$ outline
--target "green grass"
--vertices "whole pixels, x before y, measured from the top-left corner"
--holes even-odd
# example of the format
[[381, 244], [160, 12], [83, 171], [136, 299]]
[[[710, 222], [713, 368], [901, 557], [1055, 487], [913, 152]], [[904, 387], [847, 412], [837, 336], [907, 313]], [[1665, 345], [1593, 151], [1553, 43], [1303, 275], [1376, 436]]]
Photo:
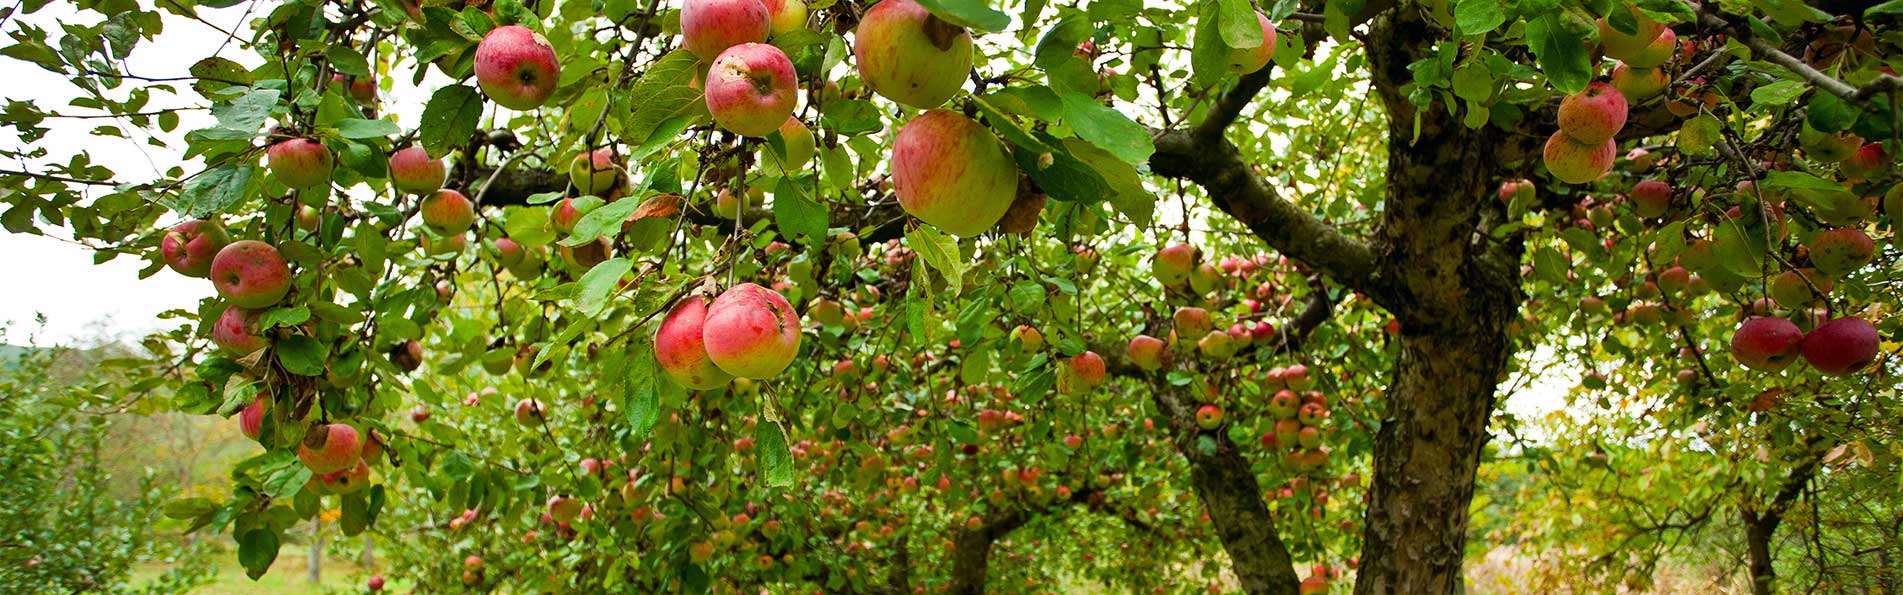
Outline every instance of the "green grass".
[[[322, 583], [314, 584], [306, 581], [307, 545], [293, 545], [282, 548], [272, 569], [257, 581], [249, 580], [233, 554], [226, 552], [210, 553], [217, 565], [217, 571], [211, 582], [191, 592], [194, 595], [317, 595], [332, 591], [353, 592], [362, 591], [367, 576], [354, 560], [343, 560], [332, 558], [324, 560], [321, 575]], [[133, 584], [143, 584], [169, 569], [167, 565], [154, 563], [140, 566], [133, 571]]]

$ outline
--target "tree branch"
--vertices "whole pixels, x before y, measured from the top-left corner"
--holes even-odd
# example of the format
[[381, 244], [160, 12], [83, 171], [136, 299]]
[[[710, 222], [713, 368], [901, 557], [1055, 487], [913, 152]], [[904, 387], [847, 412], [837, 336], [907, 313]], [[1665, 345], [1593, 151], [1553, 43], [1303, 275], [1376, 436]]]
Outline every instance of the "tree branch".
[[1866, 87], [1858, 88], [1824, 73], [1769, 42], [1756, 36], [1748, 27], [1737, 25], [1720, 13], [1713, 12], [1709, 5], [1692, 5], [1692, 9], [1697, 13], [1701, 25], [1723, 32], [1741, 41], [1757, 55], [1763, 59], [1783, 67], [1821, 90], [1841, 98], [1864, 110], [1875, 109], [1869, 98], [1877, 93], [1903, 88], [1903, 80], [1893, 75], [1882, 75]]
[[1186, 179], [1202, 187], [1216, 206], [1246, 226], [1268, 245], [1321, 271], [1347, 287], [1370, 296], [1379, 302], [1391, 295], [1377, 279], [1374, 256], [1366, 244], [1343, 234], [1336, 228], [1284, 199], [1242, 159], [1235, 146], [1220, 136], [1200, 138], [1191, 132], [1171, 129], [1154, 135], [1156, 150], [1149, 161], [1153, 172], [1164, 177]]

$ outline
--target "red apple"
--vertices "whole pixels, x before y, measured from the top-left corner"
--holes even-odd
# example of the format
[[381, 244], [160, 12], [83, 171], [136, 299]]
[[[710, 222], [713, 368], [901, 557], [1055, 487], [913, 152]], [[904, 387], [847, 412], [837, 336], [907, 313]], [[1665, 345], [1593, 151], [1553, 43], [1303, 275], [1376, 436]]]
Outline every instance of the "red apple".
[[1555, 131], [1546, 144], [1543, 153], [1543, 163], [1551, 174], [1562, 182], [1580, 184], [1591, 182], [1610, 170], [1616, 155], [1617, 142], [1611, 138], [1596, 144], [1585, 144], [1573, 139], [1563, 131]]
[[320, 475], [348, 469], [358, 464], [361, 458], [362, 442], [358, 431], [348, 424], [333, 423], [314, 426], [307, 432], [297, 451], [298, 458], [315, 473]]
[[391, 183], [398, 191], [414, 194], [428, 193], [442, 188], [447, 179], [447, 169], [443, 160], [431, 157], [423, 146], [411, 146], [395, 151], [389, 159], [389, 166]]
[[1885, 151], [1882, 145], [1877, 143], [1867, 143], [1855, 151], [1840, 164], [1839, 168], [1840, 173], [1847, 178], [1856, 179], [1868, 179], [1877, 177], [1886, 173], [1891, 169], [1892, 161]]
[[1086, 351], [1065, 360], [1058, 372], [1058, 387], [1060, 391], [1069, 394], [1075, 394], [1087, 391], [1101, 385], [1105, 380], [1106, 371], [1104, 362], [1100, 356], [1090, 351]]
[[[901, 206], [909, 214], [948, 233], [959, 236], [974, 236], [989, 230], [1004, 216], [1017, 196], [1018, 170], [998, 139], [982, 125], [956, 112], [933, 109], [916, 116], [900, 130], [893, 142], [891, 163], [892, 179]], [[911, 0], [883, 0], [881, 6], [895, 1], [911, 5]]]
[[550, 496], [547, 502], [547, 510], [549, 517], [558, 522], [570, 522], [579, 517], [584, 503], [576, 498], [560, 495]]
[[478, 45], [474, 57], [474, 72], [485, 95], [497, 104], [518, 111], [534, 109], [546, 102], [556, 89], [560, 78], [560, 62], [554, 48], [540, 33], [518, 25], [506, 25], [491, 30]]
[[1764, 317], [1752, 317], [1741, 324], [1732, 338], [1730, 347], [1734, 359], [1746, 367], [1760, 371], [1775, 372], [1783, 370], [1799, 355], [1803, 334], [1795, 324], [1782, 318]]
[[1205, 404], [1198, 409], [1195, 414], [1195, 419], [1197, 426], [1204, 430], [1214, 430], [1222, 424], [1223, 416], [1222, 410], [1218, 406], [1211, 404]]
[[703, 325], [703, 339], [708, 356], [719, 369], [733, 376], [756, 379], [771, 378], [786, 368], [797, 357], [800, 340], [799, 318], [785, 298], [779, 293], [752, 283], [742, 283], [723, 292], [708, 309]]
[[331, 151], [317, 140], [306, 138], [293, 138], [275, 143], [267, 148], [267, 161], [270, 172], [282, 183], [291, 188], [298, 189], [307, 188], [327, 183], [332, 173], [334, 160]]
[[808, 10], [807, 4], [802, 0], [763, 0], [769, 19], [771, 35], [777, 36], [805, 28], [807, 20]]
[[1823, 374], [1834, 376], [1848, 375], [1863, 370], [1875, 360], [1880, 347], [1880, 337], [1876, 328], [1868, 321], [1855, 317], [1845, 317], [1831, 320], [1818, 326], [1802, 339], [1802, 353], [1806, 361]]
[[722, 128], [743, 136], [764, 137], [778, 130], [791, 116], [797, 105], [797, 76], [790, 60], [778, 47], [762, 43], [743, 43], [726, 49], [714, 59], [708, 73], [704, 95], [707, 108], [714, 119]]
[[344, 470], [314, 475], [306, 482], [305, 487], [317, 496], [350, 494], [359, 491], [368, 486], [370, 470], [367, 464], [359, 460], [358, 462]]
[[708, 390], [724, 385], [734, 377], [724, 371], [710, 360], [703, 337], [708, 298], [697, 294], [687, 296], [674, 306], [658, 327], [654, 339], [655, 355], [663, 371], [671, 378], [684, 387], [696, 390]]
[[855, 32], [854, 55], [861, 77], [874, 92], [896, 102], [923, 109], [934, 108], [944, 103], [959, 91], [971, 70], [973, 55], [971, 36], [965, 29], [940, 19], [913, 0], [882, 0], [864, 13]]
[[766, 42], [772, 30], [771, 16], [766, 4], [759, 0], [686, 0], [679, 14], [683, 40], [681, 46], [704, 61], [710, 61], [729, 48], [740, 44]]
[[1588, 145], [1598, 145], [1614, 137], [1623, 127], [1628, 115], [1628, 105], [1625, 96], [1617, 89], [1603, 82], [1592, 82], [1584, 91], [1567, 96], [1560, 104], [1557, 118], [1560, 129], [1576, 141]]
[[210, 275], [217, 292], [233, 305], [250, 309], [261, 309], [277, 303], [289, 292], [292, 282], [291, 271], [277, 250], [269, 244], [254, 240], [240, 240], [223, 247], [212, 260]]
[[1162, 357], [1165, 346], [1164, 342], [1156, 338], [1145, 335], [1139, 335], [1130, 341], [1126, 349], [1126, 356], [1134, 365], [1146, 371], [1154, 371], [1159, 369], [1163, 366]]
[[514, 417], [518, 424], [525, 426], [539, 425], [546, 418], [546, 409], [539, 400], [531, 399], [522, 399], [514, 406]]
[[1196, 265], [1199, 258], [1199, 250], [1193, 246], [1185, 243], [1177, 243], [1159, 250], [1151, 265], [1152, 273], [1159, 282], [1165, 286], [1176, 286], [1187, 281], [1192, 271], [1196, 270]]
[[170, 228], [161, 240], [161, 254], [168, 267], [181, 275], [203, 278], [209, 276], [213, 257], [228, 244], [229, 240], [221, 226], [215, 222], [195, 219], [182, 222]]
[[233, 305], [229, 305], [214, 324], [211, 333], [211, 338], [214, 343], [232, 355], [245, 356], [269, 346], [270, 341], [261, 335], [255, 324], [260, 312]]
[[1648, 179], [1639, 182], [1633, 186], [1626, 196], [1632, 200], [1636, 211], [1642, 217], [1650, 218], [1661, 217], [1669, 211], [1673, 190], [1669, 185], [1661, 181]]
[[260, 392], [254, 399], [252, 403], [246, 405], [238, 414], [241, 433], [247, 437], [256, 440], [260, 435], [263, 418], [269, 407], [266, 393]]
[[425, 225], [440, 236], [457, 236], [469, 230], [474, 225], [475, 215], [473, 203], [459, 191], [448, 189], [441, 189], [422, 200], [419, 206], [419, 212]]
[[1226, 66], [1230, 72], [1240, 75], [1252, 73], [1263, 68], [1272, 61], [1277, 43], [1277, 32], [1272, 22], [1264, 12], [1256, 10], [1256, 16], [1261, 28], [1262, 44], [1252, 48], [1229, 48]]

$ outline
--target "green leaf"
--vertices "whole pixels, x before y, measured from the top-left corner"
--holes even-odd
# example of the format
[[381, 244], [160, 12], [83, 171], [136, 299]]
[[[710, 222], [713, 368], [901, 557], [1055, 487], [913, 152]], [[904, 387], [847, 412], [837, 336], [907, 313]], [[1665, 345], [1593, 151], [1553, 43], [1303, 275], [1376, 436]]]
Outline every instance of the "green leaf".
[[1527, 22], [1528, 45], [1537, 58], [1542, 71], [1557, 90], [1569, 94], [1584, 90], [1592, 76], [1590, 56], [1586, 48], [1591, 40], [1591, 25], [1582, 23], [1577, 17], [1555, 12]]
[[256, 165], [221, 165], [204, 171], [187, 183], [180, 198], [179, 205], [186, 215], [196, 218], [206, 218], [226, 211], [240, 202], [255, 191], [258, 180]]
[[312, 470], [300, 463], [291, 461], [281, 467], [266, 480], [263, 486], [267, 495], [276, 499], [283, 499], [292, 497], [300, 491], [313, 475]]
[[840, 99], [827, 102], [822, 113], [822, 121], [826, 127], [843, 136], [855, 136], [879, 131], [884, 127], [879, 109], [869, 101], [855, 99]]
[[475, 88], [465, 85], [451, 85], [436, 91], [424, 108], [418, 133], [420, 140], [428, 153], [432, 155], [447, 155], [470, 141], [479, 125], [484, 103], [481, 95]]
[[914, 250], [931, 268], [940, 272], [950, 290], [949, 295], [956, 296], [962, 292], [962, 278], [965, 266], [956, 238], [944, 234], [928, 226], [922, 225], [906, 232], [906, 244]]
[[619, 286], [621, 278], [632, 269], [632, 262], [625, 258], [617, 257], [600, 263], [589, 270], [579, 282], [581, 290], [576, 300], [577, 308], [587, 316], [596, 316], [607, 306], [609, 297]]
[[1254, 5], [1248, 0], [1218, 0], [1218, 5], [1220, 20], [1220, 33], [1225, 46], [1236, 49], [1247, 49], [1260, 47], [1264, 40], [1260, 24]]
[[612, 203], [603, 204], [587, 211], [577, 220], [569, 237], [561, 241], [563, 245], [576, 246], [596, 241], [600, 238], [620, 231], [621, 225], [627, 221], [639, 207], [642, 201], [629, 197]]
[[[1031, 134], [1029, 130], [1001, 111], [984, 97], [972, 96], [973, 103], [983, 116], [986, 124], [1008, 142], [1016, 146], [1042, 153], [1054, 150]], [[998, 97], [995, 93], [992, 97]]]
[[265, 574], [276, 559], [280, 545], [280, 538], [275, 530], [267, 528], [257, 528], [247, 531], [239, 537], [238, 559], [246, 571], [246, 575], [254, 581]]
[[782, 233], [789, 237], [802, 236], [816, 240], [826, 237], [829, 225], [829, 215], [827, 207], [809, 198], [806, 185], [792, 178], [783, 178], [774, 192], [773, 211], [776, 224]]
[[1109, 187], [1106, 199], [1138, 227], [1147, 228], [1153, 220], [1156, 198], [1147, 188], [1136, 168], [1097, 146], [1074, 139], [1066, 139], [1065, 146], [1071, 154], [1101, 177]]
[[286, 371], [303, 376], [320, 376], [324, 374], [329, 352], [328, 346], [308, 336], [300, 335], [293, 335], [279, 340], [274, 344], [277, 358]]
[[366, 139], [387, 137], [401, 133], [401, 128], [393, 122], [379, 119], [373, 120], [352, 118], [339, 121], [335, 124], [339, 136], [349, 139]]
[[362, 493], [353, 493], [342, 496], [340, 527], [345, 536], [354, 536], [362, 532], [367, 526], [369, 522], [367, 504]]
[[465, 481], [474, 475], [474, 464], [470, 458], [459, 450], [452, 450], [445, 456], [439, 467], [444, 477], [452, 481], [460, 482]]
[[235, 89], [246, 88], [255, 81], [249, 70], [242, 65], [232, 60], [219, 57], [211, 57], [200, 60], [192, 65], [188, 72], [197, 80], [191, 85], [193, 89], [208, 99], [218, 99]]
[[1459, 0], [1454, 7], [1454, 13], [1456, 24], [1456, 34], [1463, 36], [1489, 33], [1505, 22], [1505, 14], [1498, 0]]
[[1788, 105], [1800, 97], [1807, 90], [1807, 86], [1796, 81], [1784, 80], [1757, 87], [1751, 93], [1751, 98], [1754, 103], [1774, 106]]
[[768, 486], [775, 487], [791, 486], [793, 473], [792, 458], [784, 429], [779, 423], [756, 423], [755, 439], [758, 456], [760, 471]]
[[1685, 123], [1677, 133], [1676, 146], [1679, 151], [1689, 156], [1703, 155], [1711, 152], [1715, 143], [1722, 138], [1721, 123], [1714, 117], [1708, 114], [1701, 114]]
[[164, 505], [162, 513], [169, 518], [183, 520], [192, 519], [211, 512], [219, 507], [207, 498], [201, 497], [193, 497], [170, 501]]
[[[257, 324], [261, 329], [265, 329], [283, 326], [287, 327], [302, 324], [310, 318], [311, 314], [310, 308], [300, 305], [299, 306], [274, 308], [266, 312], [258, 319]], [[336, 307], [333, 303], [328, 305]]]
[[1218, 0], [1201, 0], [1196, 7], [1196, 26], [1191, 48], [1191, 62], [1194, 82], [1198, 87], [1213, 87], [1229, 74], [1228, 67], [1229, 46], [1221, 38]]
[[919, 0], [918, 3], [936, 16], [952, 24], [985, 33], [1001, 31], [1009, 27], [1012, 21], [1009, 15], [994, 9], [984, 0]]
[[368, 63], [363, 53], [340, 44], [332, 46], [325, 52], [325, 56], [335, 71], [344, 74], [359, 77], [369, 76], [370, 72]]
[[1078, 136], [1108, 151], [1129, 163], [1142, 163], [1147, 161], [1155, 149], [1147, 130], [1123, 113], [1099, 103], [1088, 96], [1076, 93], [1065, 93], [1061, 96], [1065, 108], [1066, 122], [1077, 132]]
[[255, 89], [229, 103], [222, 103], [214, 106], [211, 112], [221, 128], [254, 136], [268, 119], [275, 108], [281, 95], [279, 91], [274, 89]]
[[687, 50], [677, 49], [651, 64], [630, 90], [628, 103], [630, 110], [623, 120], [622, 138], [648, 139], [662, 122], [681, 114], [701, 101], [701, 92], [691, 86], [696, 70], [697, 58]]
[[1865, 10], [1864, 15], [1866, 19], [1878, 16], [1889, 15], [1903, 15], [1903, 0], [1891, 0], [1869, 8]]
[[662, 374], [650, 341], [642, 340], [636, 342], [629, 355], [628, 388], [627, 402], [624, 407], [630, 427], [630, 435], [636, 440], [645, 440], [658, 420], [662, 391], [679, 391], [684, 390]]

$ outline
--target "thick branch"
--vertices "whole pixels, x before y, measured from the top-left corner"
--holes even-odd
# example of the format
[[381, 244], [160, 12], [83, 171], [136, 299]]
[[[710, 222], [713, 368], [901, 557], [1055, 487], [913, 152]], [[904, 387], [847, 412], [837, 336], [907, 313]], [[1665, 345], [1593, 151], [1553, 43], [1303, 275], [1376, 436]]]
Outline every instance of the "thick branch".
[[[1182, 388], [1155, 381], [1152, 385], [1152, 394], [1156, 404], [1166, 415], [1178, 449], [1190, 462], [1192, 484], [1224, 546], [1244, 592], [1250, 595], [1291, 595], [1299, 592], [1299, 579], [1294, 570], [1292, 557], [1279, 535], [1276, 522], [1264, 503], [1253, 469], [1236, 444], [1221, 432], [1199, 432], [1194, 417], [1194, 403]], [[1215, 448], [1204, 450], [1204, 442], [1213, 444]]]
[[1222, 138], [1199, 138], [1188, 131], [1174, 130], [1160, 133], [1155, 138], [1156, 151], [1151, 158], [1152, 171], [1166, 177], [1188, 179], [1202, 187], [1216, 206], [1243, 224], [1270, 246], [1321, 271], [1349, 288], [1366, 294], [1381, 302], [1388, 293], [1376, 277], [1373, 256], [1367, 245], [1348, 236], [1282, 197], [1244, 161], [1234, 145]]

